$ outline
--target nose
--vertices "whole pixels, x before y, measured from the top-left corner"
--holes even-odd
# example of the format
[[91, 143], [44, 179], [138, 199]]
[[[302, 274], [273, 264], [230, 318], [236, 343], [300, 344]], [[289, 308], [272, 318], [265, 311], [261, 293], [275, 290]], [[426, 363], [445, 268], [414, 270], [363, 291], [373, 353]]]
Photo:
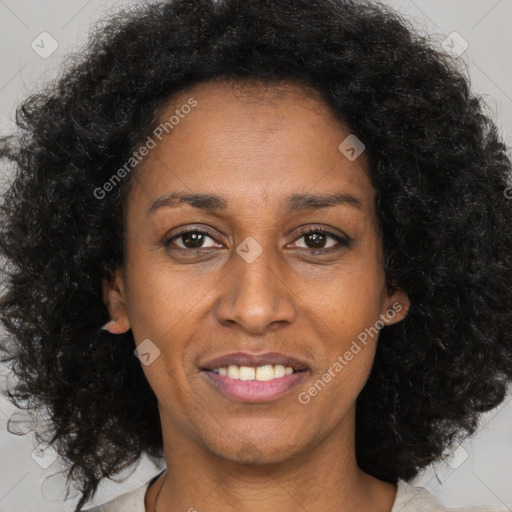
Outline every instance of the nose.
[[237, 253], [233, 254], [232, 265], [226, 276], [222, 294], [217, 300], [214, 313], [218, 322], [224, 326], [230, 326], [237, 325], [248, 333], [255, 334], [262, 334], [268, 330], [275, 329], [280, 325], [293, 322], [296, 315], [296, 309], [290, 283], [286, 280], [288, 264], [273, 255], [271, 250], [265, 249], [255, 260], [249, 263]]

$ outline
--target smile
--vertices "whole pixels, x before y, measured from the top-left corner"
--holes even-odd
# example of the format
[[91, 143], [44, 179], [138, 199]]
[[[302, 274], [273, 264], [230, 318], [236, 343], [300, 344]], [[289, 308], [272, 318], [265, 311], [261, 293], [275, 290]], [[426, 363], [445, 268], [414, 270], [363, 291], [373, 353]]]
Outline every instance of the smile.
[[294, 372], [293, 368], [287, 366], [267, 364], [261, 366], [255, 367], [236, 365], [230, 365], [227, 367], [220, 367], [213, 370], [223, 376], [227, 376], [233, 379], [267, 381], [283, 377], [291, 374]]

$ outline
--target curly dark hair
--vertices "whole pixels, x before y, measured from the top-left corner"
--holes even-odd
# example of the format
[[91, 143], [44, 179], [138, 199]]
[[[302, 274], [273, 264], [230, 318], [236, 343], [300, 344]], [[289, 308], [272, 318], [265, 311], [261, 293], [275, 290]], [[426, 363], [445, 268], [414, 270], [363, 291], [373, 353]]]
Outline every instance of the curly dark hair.
[[1, 139], [0, 156], [14, 165], [13, 179], [3, 197], [0, 240], [4, 280], [0, 316], [6, 331], [2, 344], [4, 362], [9, 364], [17, 383], [6, 394], [15, 405], [30, 411], [43, 408], [49, 412], [51, 443], [68, 466], [67, 478], [81, 484], [76, 512], [94, 495], [101, 481], [137, 461], [142, 453], [163, 458], [162, 435], [156, 398], [133, 351], [135, 346], [131, 330], [116, 336], [98, 328], [110, 318], [102, 297], [102, 282], [123, 264], [124, 213], [129, 187], [137, 175], [135, 170], [102, 201], [94, 194], [129, 157], [156, 125], [159, 110], [179, 91], [209, 79], [299, 82], [317, 91], [336, 116], [365, 144], [371, 180], [377, 192], [376, 203], [386, 279], [408, 293], [412, 305], [404, 321], [382, 328], [371, 374], [357, 400], [356, 461], [362, 470], [386, 482], [412, 479], [420, 470], [441, 457], [457, 438], [476, 432], [480, 414], [502, 403], [512, 376], [512, 206], [504, 193], [509, 184], [511, 157], [481, 99], [470, 92], [469, 82], [458, 60], [439, 50], [430, 37], [418, 34], [404, 17], [382, 4], [358, 0], [179, 0], [141, 5], [118, 13], [96, 29], [85, 51], [74, 59], [63, 75], [17, 107], [17, 133]]

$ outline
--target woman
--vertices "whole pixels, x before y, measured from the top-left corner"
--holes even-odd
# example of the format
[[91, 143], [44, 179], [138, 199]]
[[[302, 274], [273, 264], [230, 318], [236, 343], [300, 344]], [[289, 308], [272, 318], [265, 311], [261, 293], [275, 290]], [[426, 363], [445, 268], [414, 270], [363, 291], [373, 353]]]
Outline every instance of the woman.
[[[166, 469], [140, 488], [92, 510], [154, 512], [186, 510], [381, 511], [446, 510], [426, 491], [407, 482], [477, 428], [480, 414], [501, 404], [512, 376], [512, 261], [512, 208], [506, 196], [510, 160], [495, 127], [453, 63], [412, 31], [398, 15], [378, 4], [350, 1], [176, 1], [143, 6], [116, 18], [95, 34], [85, 55], [54, 85], [23, 103], [19, 111], [20, 135], [3, 141], [2, 155], [18, 165], [12, 186], [5, 195], [0, 246], [5, 259], [6, 287], [1, 304], [2, 321], [9, 335], [3, 347], [19, 383], [8, 395], [19, 406], [49, 408], [52, 422], [51, 443], [69, 466], [68, 479], [82, 486], [77, 511], [93, 496], [100, 482], [138, 460], [142, 452], [165, 459]], [[507, 507], [474, 507], [465, 510], [503, 510]]]

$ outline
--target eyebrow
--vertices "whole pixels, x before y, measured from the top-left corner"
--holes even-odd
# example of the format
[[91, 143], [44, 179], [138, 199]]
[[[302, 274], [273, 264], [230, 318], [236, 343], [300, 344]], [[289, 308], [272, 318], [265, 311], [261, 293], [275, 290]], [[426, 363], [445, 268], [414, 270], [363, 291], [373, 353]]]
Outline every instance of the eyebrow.
[[[314, 210], [342, 205], [354, 207], [364, 212], [364, 207], [361, 200], [354, 196], [346, 193], [333, 193], [331, 194], [293, 194], [288, 199], [286, 213], [289, 214], [299, 211], [310, 210]], [[178, 207], [182, 204], [187, 204], [195, 208], [210, 211], [219, 211], [224, 210], [228, 207], [228, 203], [223, 197], [212, 194], [207, 194], [174, 192], [162, 196], [155, 200], [147, 212], [148, 216], [159, 209], [166, 207], [173, 208]]]

